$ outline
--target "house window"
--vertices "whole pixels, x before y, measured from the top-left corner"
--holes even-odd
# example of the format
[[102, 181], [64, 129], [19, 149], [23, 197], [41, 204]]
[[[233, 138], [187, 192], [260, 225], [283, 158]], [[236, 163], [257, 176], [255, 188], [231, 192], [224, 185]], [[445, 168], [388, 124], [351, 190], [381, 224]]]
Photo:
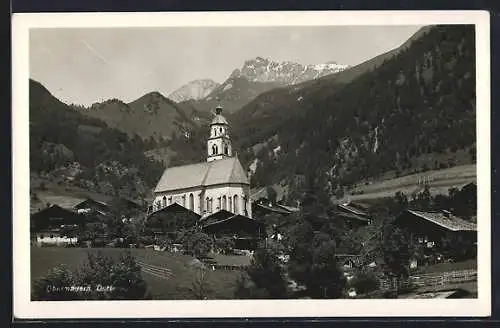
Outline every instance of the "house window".
[[234, 195], [234, 199], [233, 203], [234, 209], [234, 213], [238, 214], [238, 195]]
[[54, 236], [52, 233], [50, 236], [51, 239], [55, 237]]
[[189, 196], [189, 208], [190, 210], [194, 210], [194, 195], [191, 193]]
[[42, 233], [40, 236], [41, 239], [44, 239], [44, 235]]

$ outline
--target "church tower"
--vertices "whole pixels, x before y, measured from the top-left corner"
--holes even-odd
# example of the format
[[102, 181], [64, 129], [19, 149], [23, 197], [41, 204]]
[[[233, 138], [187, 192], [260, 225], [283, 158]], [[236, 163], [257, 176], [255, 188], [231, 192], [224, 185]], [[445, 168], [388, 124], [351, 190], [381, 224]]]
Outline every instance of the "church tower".
[[216, 160], [224, 159], [232, 156], [232, 149], [231, 142], [229, 134], [229, 125], [226, 119], [221, 115], [222, 111], [222, 106], [217, 106], [216, 110], [216, 114], [212, 121], [210, 125], [210, 135], [207, 142], [207, 160], [208, 162]]

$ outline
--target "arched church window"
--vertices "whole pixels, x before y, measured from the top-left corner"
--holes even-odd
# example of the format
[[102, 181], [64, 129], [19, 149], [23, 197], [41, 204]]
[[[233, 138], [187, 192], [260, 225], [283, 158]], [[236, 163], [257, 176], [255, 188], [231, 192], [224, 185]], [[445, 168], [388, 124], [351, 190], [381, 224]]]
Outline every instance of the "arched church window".
[[182, 198], [182, 204], [183, 202], [182, 206], [185, 207], [186, 207], [186, 195], [183, 195]]
[[189, 208], [190, 210], [194, 210], [194, 195], [191, 193], [189, 196]]
[[226, 155], [228, 155], [228, 147], [226, 144], [225, 149], [224, 151]]
[[232, 198], [230, 195], [228, 198], [228, 204], [229, 202], [228, 209], [229, 211], [233, 212], [232, 202]]
[[216, 145], [213, 145], [212, 148], [212, 154], [214, 155], [218, 153], [218, 150]]
[[223, 127], [219, 128], [219, 131], [222, 135], [223, 129], [222, 128]]
[[166, 196], [163, 196], [163, 207], [166, 207], [167, 205], [167, 200]]
[[208, 196], [206, 199], [206, 211], [209, 212], [210, 212], [209, 208], [210, 204], [210, 200]]
[[234, 195], [233, 205], [234, 207], [234, 213], [239, 214], [238, 211], [238, 195]]
[[244, 212], [245, 216], [248, 216], [248, 199], [245, 195], [244, 197]]
[[222, 209], [222, 202], [221, 197], [218, 197], [218, 208], [219, 210]]
[[227, 208], [227, 200], [225, 194], [222, 198], [222, 209], [226, 210]]

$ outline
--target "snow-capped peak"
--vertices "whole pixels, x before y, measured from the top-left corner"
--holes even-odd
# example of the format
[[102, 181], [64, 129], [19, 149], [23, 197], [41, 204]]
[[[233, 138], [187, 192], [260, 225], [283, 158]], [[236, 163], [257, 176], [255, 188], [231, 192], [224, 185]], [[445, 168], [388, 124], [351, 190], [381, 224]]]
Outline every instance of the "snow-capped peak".
[[250, 81], [257, 82], [276, 82], [285, 85], [292, 85], [324, 76], [330, 74], [336, 73], [346, 69], [349, 65], [343, 65], [332, 61], [322, 64], [304, 65], [290, 61], [278, 62], [262, 57], [258, 57], [245, 61], [242, 69], [235, 69], [230, 76], [235, 77], [243, 77]]

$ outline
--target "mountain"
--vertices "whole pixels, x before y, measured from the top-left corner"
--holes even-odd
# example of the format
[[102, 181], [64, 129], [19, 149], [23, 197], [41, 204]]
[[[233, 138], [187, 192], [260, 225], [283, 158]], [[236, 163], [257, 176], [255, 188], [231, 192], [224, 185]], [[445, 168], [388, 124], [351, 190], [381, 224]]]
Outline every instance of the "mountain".
[[175, 102], [181, 102], [189, 100], [198, 100], [207, 97], [219, 84], [210, 79], [203, 79], [191, 81], [176, 90], [167, 97]]
[[183, 102], [192, 106], [201, 111], [211, 111], [218, 105], [222, 105], [225, 109], [226, 113], [234, 113], [264, 92], [289, 85], [293, 85], [340, 72], [346, 69], [348, 65], [342, 65], [332, 62], [324, 64], [312, 65], [303, 65], [292, 62], [278, 62], [260, 57], [255, 57], [257, 58], [245, 61], [242, 67], [234, 70], [228, 78], [221, 84], [214, 88], [212, 92], [204, 98], [196, 100], [191, 100]]
[[243, 77], [235, 77], [233, 76], [228, 78], [225, 82], [219, 85], [205, 98], [198, 100], [190, 100], [179, 104], [181, 105], [190, 106], [201, 112], [208, 112], [213, 111], [215, 107], [219, 105], [223, 106], [226, 113], [234, 113], [249, 102], [262, 93], [280, 86], [278, 83], [272, 82], [252, 82]]
[[257, 142], [263, 138], [268, 138], [272, 136], [274, 130], [282, 123], [283, 113], [285, 110], [288, 118], [294, 117], [300, 119], [301, 115], [307, 112], [311, 103], [308, 99], [321, 98], [334, 93], [357, 78], [375, 69], [408, 48], [412, 43], [420, 38], [428, 32], [433, 27], [429, 26], [425, 26], [420, 29], [399, 47], [386, 52], [355, 66], [349, 67], [337, 73], [323, 76], [313, 80], [309, 80], [293, 85], [273, 89], [262, 93], [235, 113], [232, 118], [235, 129], [237, 135], [245, 135], [243, 147]]
[[399, 48], [367, 62], [339, 73], [304, 83], [265, 92], [230, 117], [237, 148], [241, 149], [242, 162], [254, 169], [252, 184], [256, 187], [279, 183], [286, 184], [292, 194], [300, 191], [300, 181], [311, 176], [333, 195], [340, 195], [352, 186], [387, 173], [399, 175], [458, 164], [458, 153], [467, 152], [470, 156], [459, 160], [475, 162], [475, 59], [474, 26], [427, 26]]
[[[40, 176], [51, 182], [66, 183], [89, 190], [110, 195], [121, 194], [134, 199], [144, 196], [150, 191], [163, 171], [163, 164], [149, 159], [144, 154], [148, 146], [138, 135], [131, 138], [125, 133], [108, 125], [100, 119], [82, 114], [79, 110], [62, 102], [52, 95], [43, 85], [36, 81], [30, 79], [29, 84], [30, 149], [30, 172], [34, 176]], [[130, 108], [122, 103], [114, 100], [109, 103], [118, 110], [129, 110]]]
[[169, 139], [174, 135], [185, 134], [198, 125], [210, 118], [206, 113], [200, 113], [195, 109], [188, 105], [184, 106], [176, 103], [157, 92], [151, 92], [128, 104], [116, 99], [107, 100], [101, 103], [95, 103], [89, 108], [78, 107], [80, 112], [88, 116], [97, 118], [107, 123], [109, 126], [117, 128], [127, 133], [132, 136], [136, 134], [144, 138]]
[[323, 76], [340, 72], [348, 68], [348, 65], [343, 65], [333, 62], [329, 62], [324, 64], [310, 65], [303, 65], [288, 61], [282, 62], [278, 62], [265, 58], [257, 57], [254, 59], [245, 61], [244, 66], [240, 69], [234, 70], [230, 77], [243, 77], [252, 82], [270, 82], [277, 83], [281, 85], [292, 85], [319, 78]]

